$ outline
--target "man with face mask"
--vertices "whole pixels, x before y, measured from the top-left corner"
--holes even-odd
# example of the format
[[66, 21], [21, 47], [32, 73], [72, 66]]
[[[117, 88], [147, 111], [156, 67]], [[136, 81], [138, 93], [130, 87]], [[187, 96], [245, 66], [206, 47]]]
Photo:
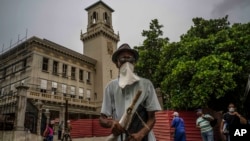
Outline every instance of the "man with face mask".
[[[236, 111], [236, 108], [234, 104], [232, 103], [230, 103], [228, 107], [228, 112], [223, 115], [223, 117], [220, 128], [221, 129], [221, 133], [222, 133], [226, 135], [226, 140], [229, 141], [230, 141], [230, 128], [232, 128], [241, 124], [247, 124], [247, 120]], [[225, 132], [226, 130], [226, 134]]]
[[[111, 128], [112, 134], [118, 137], [118, 141], [124, 141], [125, 139], [129, 141], [156, 141], [155, 137], [151, 129], [152, 129], [155, 123], [155, 112], [161, 110], [161, 108], [153, 85], [150, 80], [137, 76], [134, 72], [134, 66], [139, 57], [139, 55], [137, 51], [133, 49], [132, 50], [128, 44], [122, 44], [114, 53], [112, 56], [112, 60], [116, 65], [119, 70], [118, 78], [109, 82], [105, 89], [101, 111], [100, 122], [101, 126], [107, 128]], [[133, 114], [133, 118], [128, 129], [124, 129], [119, 122], [126, 110], [130, 105], [135, 95], [139, 91], [141, 91], [141, 94], [134, 106]]]

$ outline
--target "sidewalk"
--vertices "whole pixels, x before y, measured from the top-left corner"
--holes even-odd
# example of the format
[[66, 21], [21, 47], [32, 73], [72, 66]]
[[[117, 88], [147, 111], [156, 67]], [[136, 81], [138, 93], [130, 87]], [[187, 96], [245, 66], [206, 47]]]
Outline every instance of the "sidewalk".
[[[105, 141], [106, 137], [92, 137], [90, 138], [73, 138], [72, 141]], [[57, 141], [55, 138], [54, 141]]]
[[[24, 131], [0, 131], [0, 141], [42, 141], [43, 139], [43, 137], [41, 136], [37, 136], [39, 135], [29, 133]], [[106, 137], [87, 137], [85, 138], [73, 138], [72, 141], [105, 141]], [[57, 135], [54, 135], [53, 141], [59, 141], [61, 140], [58, 140]]]

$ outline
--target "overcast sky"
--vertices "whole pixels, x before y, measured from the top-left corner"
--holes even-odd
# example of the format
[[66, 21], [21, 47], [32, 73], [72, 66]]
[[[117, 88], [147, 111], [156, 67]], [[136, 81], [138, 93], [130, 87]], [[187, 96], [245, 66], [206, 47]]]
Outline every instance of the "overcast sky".
[[[163, 25], [164, 37], [168, 37], [172, 43], [174, 41], [179, 41], [179, 37], [187, 31], [193, 23], [192, 22], [192, 18], [197, 17], [208, 19], [220, 18], [229, 15], [229, 21], [232, 23], [245, 23], [250, 22], [250, 0], [101, 0], [110, 6], [114, 11], [112, 14], [114, 31], [120, 35], [120, 40], [118, 46], [125, 42], [130, 44], [131, 47], [142, 44], [144, 39], [141, 35], [141, 31], [149, 29], [149, 24], [152, 19], [158, 19], [159, 23]], [[26, 28], [27, 30], [27, 37], [36, 36], [40, 38], [45, 38], [54, 42], [81, 53], [83, 52], [83, 45], [80, 39], [80, 32], [85, 33], [87, 28], [87, 13], [84, 9], [98, 1], [99, 0], [0, 0], [0, 42], [1, 52], [3, 49], [9, 48], [10, 44], [13, 44], [26, 35]]]

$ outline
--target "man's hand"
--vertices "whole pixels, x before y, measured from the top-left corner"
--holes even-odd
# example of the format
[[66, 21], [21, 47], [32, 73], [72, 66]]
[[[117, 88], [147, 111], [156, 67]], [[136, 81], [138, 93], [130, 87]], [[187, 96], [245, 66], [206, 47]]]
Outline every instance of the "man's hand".
[[115, 136], [121, 135], [120, 134], [125, 132], [125, 131], [119, 123], [118, 121], [113, 120], [111, 128], [111, 130], [114, 135]]
[[235, 115], [239, 117], [240, 119], [241, 115], [237, 112], [236, 111], [231, 114], [234, 115]]
[[136, 133], [132, 134], [128, 137], [128, 141], [141, 141], [143, 139], [144, 135], [139, 132], [140, 133]]
[[204, 115], [203, 113], [202, 118], [203, 118], [209, 121], [215, 120], [214, 119], [214, 118], [210, 116]]
[[233, 115], [235, 115], [239, 117], [241, 124], [247, 124], [247, 122], [246, 118], [245, 118], [238, 113], [239, 112], [234, 112]]

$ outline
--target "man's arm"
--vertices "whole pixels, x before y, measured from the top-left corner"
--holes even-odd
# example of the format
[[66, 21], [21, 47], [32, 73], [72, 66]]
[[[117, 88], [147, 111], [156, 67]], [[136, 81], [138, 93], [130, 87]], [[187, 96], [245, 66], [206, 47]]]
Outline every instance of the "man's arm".
[[201, 116], [203, 117], [203, 118], [209, 121], [215, 120], [214, 119], [211, 115], [207, 114]]
[[101, 114], [99, 120], [101, 126], [105, 128], [111, 128], [113, 123], [114, 122], [110, 119], [108, 119], [108, 118], [105, 114]]
[[247, 120], [237, 112], [235, 112], [235, 115], [239, 117], [241, 125], [242, 124], [247, 124]]
[[196, 127], [200, 129], [201, 128], [200, 125], [201, 119], [200, 118], [202, 117], [198, 117], [196, 120]]
[[118, 123], [120, 122], [109, 118], [104, 114], [101, 114], [101, 115], [99, 119], [100, 125], [105, 128], [111, 128], [112, 135], [113, 134], [116, 136], [120, 135], [121, 133], [125, 132], [121, 125]]
[[133, 138], [137, 140], [139, 140], [143, 139], [143, 137], [147, 135], [154, 126], [155, 122], [156, 122], [155, 117], [155, 111], [149, 111], [147, 112], [148, 116], [148, 119], [146, 123], [146, 125], [144, 125], [144, 127], [137, 133], [131, 135], [132, 137]]
[[171, 127], [175, 127], [176, 121], [174, 117], [171, 123]]
[[225, 121], [226, 120], [222, 119], [220, 127], [220, 132], [223, 133], [224, 123], [225, 125]]

